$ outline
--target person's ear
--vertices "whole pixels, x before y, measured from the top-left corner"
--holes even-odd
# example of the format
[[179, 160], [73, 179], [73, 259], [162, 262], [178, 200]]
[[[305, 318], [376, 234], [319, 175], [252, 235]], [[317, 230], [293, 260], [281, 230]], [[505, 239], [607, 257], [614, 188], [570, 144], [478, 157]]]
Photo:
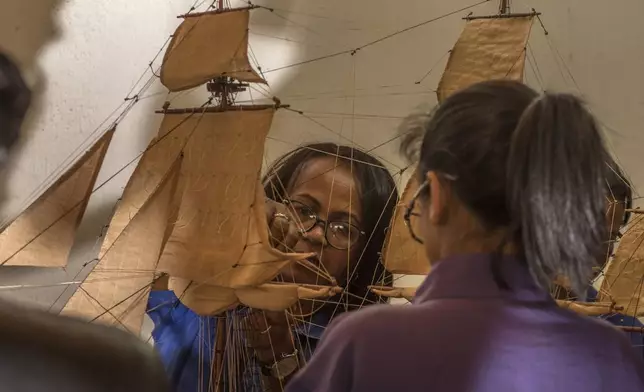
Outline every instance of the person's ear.
[[429, 171], [426, 176], [429, 186], [429, 220], [434, 225], [438, 225], [443, 224], [447, 216], [449, 190], [447, 184], [439, 179], [439, 177], [437, 173], [433, 171]]

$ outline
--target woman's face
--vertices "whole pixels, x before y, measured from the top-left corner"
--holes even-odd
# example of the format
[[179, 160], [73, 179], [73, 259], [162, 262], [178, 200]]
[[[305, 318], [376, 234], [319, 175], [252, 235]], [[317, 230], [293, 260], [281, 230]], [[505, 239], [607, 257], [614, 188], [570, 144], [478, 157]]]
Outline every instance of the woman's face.
[[[297, 177], [290, 184], [288, 197], [292, 202], [306, 206], [322, 220], [336, 222], [347, 222], [364, 231], [361, 220], [362, 214], [362, 207], [359, 200], [358, 188], [350, 169], [343, 165], [337, 165], [335, 157], [324, 157], [311, 159], [303, 165]], [[300, 253], [315, 253], [314, 257], [309, 258], [310, 262], [323, 270], [325, 270], [341, 284], [346, 282], [349, 267], [355, 264], [364, 239], [360, 238], [358, 242], [349, 249], [341, 250], [328, 245], [325, 236], [323, 224], [318, 224], [309, 231], [303, 234], [294, 247], [294, 251]], [[329, 284], [328, 280], [300, 264], [294, 263], [281, 270], [281, 277], [287, 282], [295, 282], [303, 284]]]

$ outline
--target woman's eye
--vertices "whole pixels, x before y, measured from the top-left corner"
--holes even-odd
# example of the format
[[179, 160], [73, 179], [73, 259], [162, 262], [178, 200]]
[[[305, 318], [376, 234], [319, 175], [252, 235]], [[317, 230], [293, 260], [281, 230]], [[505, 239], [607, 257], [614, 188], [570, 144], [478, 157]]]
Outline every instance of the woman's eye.
[[331, 224], [331, 229], [334, 235], [338, 236], [339, 237], [347, 237], [349, 234], [350, 229], [349, 228], [348, 224], [338, 223], [335, 223]]
[[298, 215], [299, 214], [303, 216], [310, 216], [314, 215], [314, 213], [309, 207], [303, 206], [301, 206], [297, 208]]

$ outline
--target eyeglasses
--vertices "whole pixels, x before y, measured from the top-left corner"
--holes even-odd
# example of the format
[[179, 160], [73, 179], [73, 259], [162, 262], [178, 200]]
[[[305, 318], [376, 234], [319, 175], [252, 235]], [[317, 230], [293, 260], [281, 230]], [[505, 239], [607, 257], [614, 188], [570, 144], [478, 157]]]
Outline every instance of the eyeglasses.
[[[403, 218], [406, 226], [408, 227], [411, 236], [417, 243], [424, 244], [423, 240], [414, 232], [413, 226], [411, 222], [411, 217], [420, 217], [421, 215], [414, 211], [418, 197], [423, 193], [428, 192], [430, 185], [426, 179], [419, 187], [406, 208]], [[458, 179], [457, 176], [441, 173], [440, 176], [450, 181], [454, 181]]]
[[322, 220], [312, 208], [298, 201], [284, 200], [284, 204], [288, 206], [290, 211], [295, 214], [296, 223], [302, 233], [310, 232], [315, 227], [321, 224], [324, 229], [325, 241], [332, 247], [339, 250], [345, 250], [350, 248], [356, 244], [361, 236], [367, 234], [362, 231], [356, 226], [347, 222], [337, 221], [328, 221]]
[[425, 180], [419, 187], [406, 208], [403, 218], [406, 226], [408, 227], [411, 236], [417, 243], [424, 244], [423, 240], [415, 234], [411, 220], [412, 216], [416, 217], [420, 217], [421, 215], [414, 211], [416, 201], [421, 193], [425, 192], [429, 187], [429, 183]]

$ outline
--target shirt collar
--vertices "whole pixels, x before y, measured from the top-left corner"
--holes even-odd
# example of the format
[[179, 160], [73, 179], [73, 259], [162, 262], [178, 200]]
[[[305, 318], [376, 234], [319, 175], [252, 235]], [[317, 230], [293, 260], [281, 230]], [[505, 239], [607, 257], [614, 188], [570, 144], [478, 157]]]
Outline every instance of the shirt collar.
[[[548, 293], [537, 285], [525, 263], [515, 257], [503, 255], [485, 254], [468, 254], [448, 257], [433, 264], [431, 271], [425, 280], [418, 289], [413, 304], [420, 304], [434, 299], [460, 298], [482, 299], [487, 298], [503, 298], [522, 301], [535, 302], [546, 302], [554, 304], [554, 302]], [[501, 289], [494, 279], [492, 265], [493, 261], [497, 263], [499, 273], [511, 290]]]

